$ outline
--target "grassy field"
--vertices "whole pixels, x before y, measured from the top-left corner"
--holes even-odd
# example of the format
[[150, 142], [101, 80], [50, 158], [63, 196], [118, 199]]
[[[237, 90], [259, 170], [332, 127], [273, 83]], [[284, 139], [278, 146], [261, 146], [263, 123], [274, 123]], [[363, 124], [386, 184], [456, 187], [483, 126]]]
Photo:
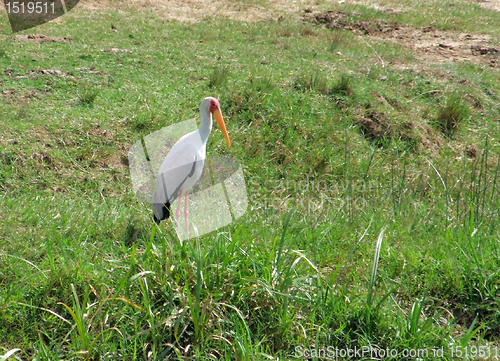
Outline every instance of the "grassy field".
[[[499, 241], [500, 95], [500, 14], [469, 2], [385, 2], [385, 7], [319, 2], [308, 4], [307, 11], [276, 13], [267, 21], [241, 21], [209, 14], [196, 22], [167, 21], [148, 7], [130, 8], [116, 1], [96, 10], [78, 8], [53, 23], [12, 35], [4, 11], [0, 16], [0, 354], [23, 360], [247, 360], [326, 359], [330, 349], [371, 349], [357, 358], [416, 359], [409, 351], [421, 350], [420, 359], [469, 359], [498, 359], [500, 334], [500, 245]], [[181, 244], [170, 221], [155, 227], [150, 206], [136, 200], [130, 180], [127, 157], [128, 147], [149, 133], [197, 115], [200, 101], [207, 95], [219, 98], [232, 144], [230, 150], [216, 125], [207, 146], [208, 154], [236, 156], [243, 165], [249, 203], [246, 214], [227, 227]], [[248, 2], [232, 2], [236, 10], [254, 8]], [[256, 6], [262, 11], [273, 4], [260, 0]], [[389, 349], [399, 354], [382, 357], [382, 351]]]

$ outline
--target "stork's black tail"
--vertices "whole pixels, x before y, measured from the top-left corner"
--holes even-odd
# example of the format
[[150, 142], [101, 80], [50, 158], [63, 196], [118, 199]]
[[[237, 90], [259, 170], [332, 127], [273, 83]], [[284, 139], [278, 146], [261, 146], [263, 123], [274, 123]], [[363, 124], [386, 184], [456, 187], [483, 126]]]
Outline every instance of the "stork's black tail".
[[164, 204], [160, 203], [153, 203], [153, 210], [154, 220], [156, 224], [159, 224], [161, 220], [165, 220], [169, 218], [170, 214], [170, 204], [167, 200], [167, 203]]

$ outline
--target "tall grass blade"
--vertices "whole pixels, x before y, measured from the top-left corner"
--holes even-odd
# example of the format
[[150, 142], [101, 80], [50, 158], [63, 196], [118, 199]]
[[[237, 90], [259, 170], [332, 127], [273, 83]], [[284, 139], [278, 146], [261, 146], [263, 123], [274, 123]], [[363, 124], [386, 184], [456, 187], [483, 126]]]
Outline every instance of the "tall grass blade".
[[9, 351], [4, 355], [1, 355], [0, 357], [0, 361], [4, 361], [11, 357], [15, 353], [22, 350], [21, 349], [17, 348], [16, 348]]
[[434, 170], [438, 176], [445, 190], [446, 200], [446, 223], [448, 226], [449, 216], [449, 203], [450, 205], [449, 197], [450, 199], [449, 193], [448, 186], [447, 188], [446, 184], [441, 175], [434, 165], [429, 161], [431, 160], [426, 159], [429, 164]]
[[364, 238], [368, 231], [372, 223], [373, 219], [373, 217], [372, 217], [368, 226], [363, 233], [349, 254], [343, 266], [339, 273], [339, 278], [341, 278], [344, 274], [346, 266], [350, 263], [351, 260], [354, 253]]
[[384, 226], [381, 231], [379, 235], [377, 240], [375, 252], [370, 280], [368, 288], [367, 305], [370, 310], [373, 302], [373, 293], [374, 293], [373, 289], [375, 285], [376, 281], [377, 272], [381, 246], [384, 233], [387, 227], [388, 226]]
[[478, 316], [476, 315], [475, 319], [467, 330], [467, 331], [462, 337], [459, 343], [460, 346], [465, 347], [466, 347], [471, 344], [472, 339], [473, 339], [484, 326], [485, 325], [481, 325], [476, 328], [474, 328], [476, 324]]
[[276, 256], [275, 260], [274, 271], [275, 275], [278, 275], [278, 272], [280, 264], [283, 249], [285, 240], [285, 238], [289, 225], [291, 218], [293, 214], [294, 210], [295, 201], [294, 200], [294, 204], [290, 210], [284, 226], [280, 241], [278, 245], [278, 249], [273, 251], [273, 254], [277, 255]]

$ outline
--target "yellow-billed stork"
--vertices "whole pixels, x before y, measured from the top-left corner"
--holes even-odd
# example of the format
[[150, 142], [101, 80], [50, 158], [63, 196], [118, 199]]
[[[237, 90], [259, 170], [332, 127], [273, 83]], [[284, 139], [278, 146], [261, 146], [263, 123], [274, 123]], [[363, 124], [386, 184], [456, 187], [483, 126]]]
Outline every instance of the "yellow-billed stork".
[[170, 206], [177, 197], [178, 201], [176, 212], [176, 225], [178, 226], [180, 214], [180, 205], [183, 193], [185, 193], [185, 202], [184, 209], [186, 232], [188, 236], [188, 197], [189, 191], [201, 177], [206, 156], [206, 144], [212, 128], [212, 113], [218, 123], [227, 141], [228, 147], [230, 147], [230, 142], [220, 108], [219, 101], [212, 97], [207, 97], [201, 103], [200, 107], [201, 123], [199, 127], [196, 131], [186, 134], [177, 141], [168, 153], [159, 170], [155, 190], [152, 197], [154, 220], [158, 225], [161, 220], [168, 219], [170, 215]]

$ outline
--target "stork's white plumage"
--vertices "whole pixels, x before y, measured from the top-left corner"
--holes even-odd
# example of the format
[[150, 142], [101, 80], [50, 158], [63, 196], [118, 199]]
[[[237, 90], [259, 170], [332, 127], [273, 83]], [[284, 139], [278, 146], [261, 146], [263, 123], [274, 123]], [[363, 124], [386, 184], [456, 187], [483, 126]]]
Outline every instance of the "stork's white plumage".
[[177, 225], [180, 215], [180, 205], [183, 193], [185, 193], [185, 205], [184, 210], [185, 218], [186, 234], [188, 234], [188, 197], [189, 191], [196, 183], [200, 178], [203, 170], [206, 154], [206, 144], [212, 128], [212, 113], [226, 138], [229, 148], [230, 142], [225, 126], [220, 109], [220, 105], [217, 99], [211, 97], [207, 97], [201, 102], [200, 109], [201, 123], [199, 129], [183, 136], [172, 148], [163, 162], [158, 173], [155, 192], [152, 197], [154, 219], [157, 224], [164, 219], [168, 219], [170, 215], [170, 207], [176, 198], [178, 198], [178, 203], [176, 213], [176, 221]]

